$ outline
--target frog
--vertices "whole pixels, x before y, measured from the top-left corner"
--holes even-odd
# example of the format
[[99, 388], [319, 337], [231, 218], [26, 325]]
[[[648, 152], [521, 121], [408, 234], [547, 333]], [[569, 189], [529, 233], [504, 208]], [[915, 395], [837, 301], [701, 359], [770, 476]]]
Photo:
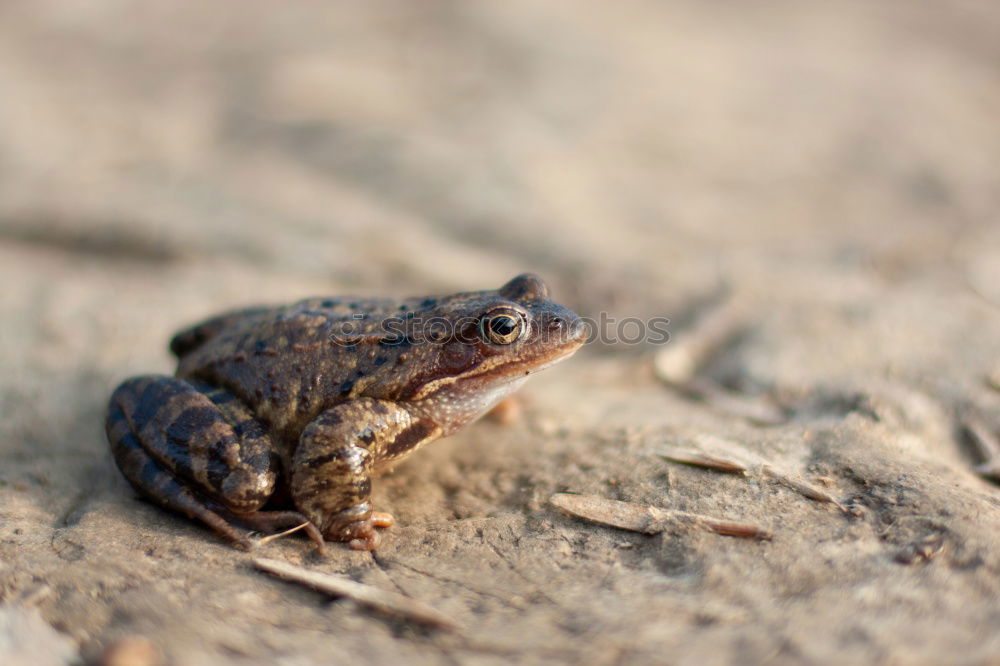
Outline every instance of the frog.
[[464, 428], [516, 391], [531, 375], [573, 355], [584, 343], [585, 325], [573, 311], [552, 301], [546, 283], [528, 272], [511, 279], [498, 289], [411, 298], [316, 297], [281, 306], [257, 306], [225, 312], [176, 333], [169, 345], [178, 362], [174, 376], [152, 374], [127, 378], [112, 393], [106, 413], [106, 432], [114, 460], [126, 480], [148, 501], [205, 524], [234, 546], [248, 551], [254, 547], [253, 535], [302, 528], [322, 553], [325, 542], [346, 542], [353, 550], [376, 550], [382, 529], [394, 524], [393, 515], [372, 509], [372, 480], [425, 445]]

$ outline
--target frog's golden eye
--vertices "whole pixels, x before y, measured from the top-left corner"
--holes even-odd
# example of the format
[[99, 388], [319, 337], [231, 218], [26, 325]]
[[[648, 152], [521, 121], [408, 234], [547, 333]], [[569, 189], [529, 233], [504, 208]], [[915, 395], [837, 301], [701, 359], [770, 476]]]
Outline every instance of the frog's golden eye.
[[479, 324], [481, 338], [487, 342], [495, 344], [511, 344], [520, 338], [525, 329], [525, 322], [523, 316], [515, 310], [507, 308], [503, 308], [489, 312], [481, 318]]

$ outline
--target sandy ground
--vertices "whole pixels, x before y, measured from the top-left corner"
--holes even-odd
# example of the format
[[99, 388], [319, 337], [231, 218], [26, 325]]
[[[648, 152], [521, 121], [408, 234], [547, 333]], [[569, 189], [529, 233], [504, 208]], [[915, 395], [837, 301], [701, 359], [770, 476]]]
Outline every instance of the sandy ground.
[[[91, 0], [0, 4], [0, 358], [0, 660], [3, 664], [93, 662], [122, 636], [144, 636], [173, 664], [535, 664], [975, 664], [1000, 663], [1000, 489], [980, 478], [958, 424], [970, 413], [1000, 432], [1000, 393], [986, 381], [1000, 366], [1000, 13], [994, 2], [494, 2], [147, 3]], [[514, 424], [482, 422], [421, 452], [376, 486], [377, 503], [400, 520], [375, 556], [336, 547], [322, 560], [298, 537], [266, 544], [261, 554], [405, 593], [462, 621], [458, 633], [426, 631], [264, 576], [207, 530], [137, 500], [112, 464], [101, 424], [112, 386], [129, 374], [172, 371], [165, 343], [175, 329], [222, 308], [322, 294], [430, 294], [496, 286], [523, 269], [542, 273], [559, 299], [589, 317], [670, 316], [675, 345], [723, 292], [746, 307], [743, 334], [716, 354], [700, 374], [743, 400], [776, 400], [785, 418], [766, 426], [663, 385], [652, 373], [655, 345], [595, 344], [529, 383]], [[691, 531], [645, 536], [564, 517], [547, 503], [552, 492], [568, 490], [753, 522], [775, 532], [767, 543]], [[762, 460], [825, 488], [852, 511], [810, 500], [758, 473], [742, 477], [677, 465], [659, 455], [678, 444]]]

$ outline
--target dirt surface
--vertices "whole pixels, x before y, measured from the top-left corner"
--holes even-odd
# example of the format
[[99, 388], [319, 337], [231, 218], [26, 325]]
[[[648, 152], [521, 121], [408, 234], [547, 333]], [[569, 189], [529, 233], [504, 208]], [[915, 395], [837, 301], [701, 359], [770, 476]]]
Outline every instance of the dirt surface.
[[[602, 2], [150, 3], [92, 0], [0, 4], [0, 311], [3, 323], [0, 392], [0, 580], [0, 662], [17, 664], [41, 654], [17, 628], [45, 622], [66, 637], [85, 664], [126, 635], [148, 638], [170, 664], [763, 664], [983, 664], [1000, 662], [1000, 489], [973, 473], [977, 460], [958, 426], [970, 413], [1000, 432], [1000, 391], [986, 380], [1000, 369], [1000, 10], [994, 2]], [[768, 426], [664, 385], [652, 373], [655, 345], [595, 344], [529, 383], [513, 424], [484, 421], [421, 452], [376, 485], [377, 503], [399, 520], [375, 555], [334, 547], [324, 560], [296, 536], [266, 544], [259, 553], [407, 594], [462, 622], [453, 634], [419, 629], [265, 576], [209, 531], [138, 500], [112, 464], [101, 425], [108, 393], [126, 375], [173, 370], [165, 343], [177, 328], [223, 308], [323, 294], [431, 294], [498, 286], [523, 269], [543, 274], [559, 300], [590, 317], [670, 317], [674, 345], [725, 293], [746, 307], [742, 334], [715, 354], [699, 376], [744, 401], [772, 400], [782, 417]], [[547, 504], [563, 490], [753, 522], [775, 532], [770, 543], [689, 531], [645, 536], [569, 518]], [[660, 454], [679, 444], [763, 460], [826, 489], [849, 510], [814, 501], [757, 473], [743, 477], [677, 465]]]

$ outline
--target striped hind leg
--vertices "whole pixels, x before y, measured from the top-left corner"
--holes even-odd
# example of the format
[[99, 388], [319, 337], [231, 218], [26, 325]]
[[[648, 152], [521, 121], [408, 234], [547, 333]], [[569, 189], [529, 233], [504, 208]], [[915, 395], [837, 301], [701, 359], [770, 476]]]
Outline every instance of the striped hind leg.
[[123, 475], [142, 496], [161, 506], [202, 522], [207, 525], [236, 546], [248, 551], [252, 545], [246, 536], [208, 506], [187, 487], [179, 483], [170, 471], [157, 462], [145, 451], [136, 435], [128, 429], [128, 425], [120, 409], [112, 404], [108, 416], [108, 434], [114, 458]]
[[[275, 529], [294, 526], [309, 521], [295, 512], [264, 512], [259, 510], [273, 492], [279, 465], [268, 436], [246, 408], [231, 394], [223, 390], [166, 376], [145, 376], [126, 380], [112, 395], [108, 410], [106, 428], [114, 457], [123, 474], [140, 493], [157, 504], [203, 522], [236, 545], [248, 548], [250, 541], [233, 523]], [[322, 547], [322, 540], [317, 529], [310, 524], [305, 530]]]

